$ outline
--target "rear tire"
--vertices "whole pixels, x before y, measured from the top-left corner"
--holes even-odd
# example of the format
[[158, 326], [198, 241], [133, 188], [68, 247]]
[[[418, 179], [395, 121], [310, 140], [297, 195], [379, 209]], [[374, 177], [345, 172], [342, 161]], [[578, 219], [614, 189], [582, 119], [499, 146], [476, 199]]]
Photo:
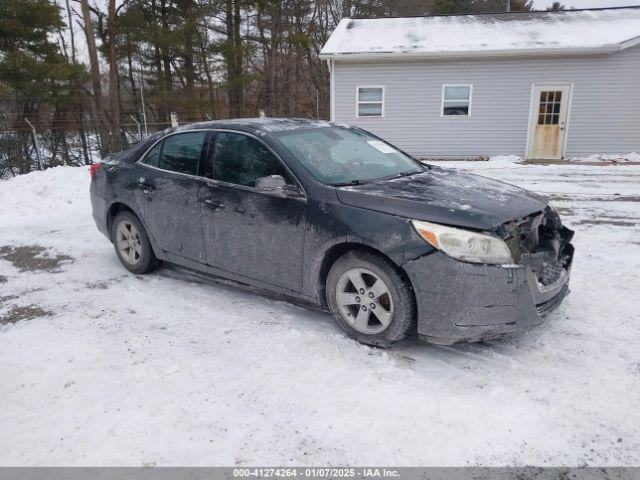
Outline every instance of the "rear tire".
[[111, 234], [111, 238], [118, 257], [125, 268], [135, 274], [143, 274], [148, 273], [156, 269], [159, 263], [155, 256], [148, 237], [144, 228], [138, 218], [131, 211], [124, 211], [117, 214], [112, 223]]
[[395, 266], [385, 259], [370, 253], [356, 250], [348, 252], [337, 260], [330, 269], [326, 283], [327, 300], [329, 308], [339, 326], [352, 338], [364, 344], [379, 347], [388, 347], [406, 337], [411, 331], [415, 323], [415, 301], [412, 288]]

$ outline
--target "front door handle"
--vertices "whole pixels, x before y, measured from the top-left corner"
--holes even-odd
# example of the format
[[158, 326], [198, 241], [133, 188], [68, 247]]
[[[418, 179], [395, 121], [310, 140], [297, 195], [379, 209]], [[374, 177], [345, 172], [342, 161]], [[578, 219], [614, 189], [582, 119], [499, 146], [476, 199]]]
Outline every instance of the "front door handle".
[[203, 200], [203, 203], [209, 208], [210, 208], [215, 211], [219, 211], [223, 208], [224, 204], [224, 202], [217, 201], [211, 198], [207, 198]]

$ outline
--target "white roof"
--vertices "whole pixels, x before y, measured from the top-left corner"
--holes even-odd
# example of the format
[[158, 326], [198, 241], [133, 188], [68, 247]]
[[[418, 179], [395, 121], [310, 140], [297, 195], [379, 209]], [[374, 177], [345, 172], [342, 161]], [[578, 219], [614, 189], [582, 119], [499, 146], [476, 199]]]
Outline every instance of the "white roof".
[[394, 18], [366, 19], [343, 19], [332, 34], [320, 53], [321, 58], [420, 57], [438, 57], [490, 55], [543, 54], [614, 52], [640, 43], [640, 7], [554, 12], [542, 12]]

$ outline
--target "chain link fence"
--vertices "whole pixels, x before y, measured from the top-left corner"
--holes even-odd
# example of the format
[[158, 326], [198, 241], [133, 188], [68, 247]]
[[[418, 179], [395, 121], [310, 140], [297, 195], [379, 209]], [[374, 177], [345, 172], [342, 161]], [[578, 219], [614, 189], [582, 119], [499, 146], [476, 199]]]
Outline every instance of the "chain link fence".
[[129, 146], [141, 140], [147, 136], [171, 127], [171, 122], [151, 123], [145, 123], [132, 121], [129, 123], [125, 123], [121, 125], [122, 131], [123, 145]]
[[[0, 180], [14, 176], [61, 165], [79, 166], [97, 162], [109, 153], [109, 147], [102, 145], [101, 136], [97, 129], [87, 127], [70, 129], [55, 127], [44, 128], [32, 125], [28, 120], [8, 122], [6, 118], [0, 117]], [[170, 127], [170, 122], [143, 123], [131, 115], [129, 121], [121, 125], [120, 139], [123, 150], [141, 140], [147, 136]], [[200, 117], [209, 118], [205, 113]], [[108, 131], [107, 138], [111, 135]]]

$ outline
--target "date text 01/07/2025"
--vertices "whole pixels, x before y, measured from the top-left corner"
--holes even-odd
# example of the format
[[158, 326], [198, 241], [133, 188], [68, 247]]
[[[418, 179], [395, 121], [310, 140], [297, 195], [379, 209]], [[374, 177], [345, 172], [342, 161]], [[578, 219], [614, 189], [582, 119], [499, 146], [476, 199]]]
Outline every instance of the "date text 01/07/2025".
[[233, 478], [294, 478], [298, 477], [309, 478], [390, 478], [399, 477], [399, 473], [396, 469], [378, 468], [296, 468], [237, 468], [233, 470]]

